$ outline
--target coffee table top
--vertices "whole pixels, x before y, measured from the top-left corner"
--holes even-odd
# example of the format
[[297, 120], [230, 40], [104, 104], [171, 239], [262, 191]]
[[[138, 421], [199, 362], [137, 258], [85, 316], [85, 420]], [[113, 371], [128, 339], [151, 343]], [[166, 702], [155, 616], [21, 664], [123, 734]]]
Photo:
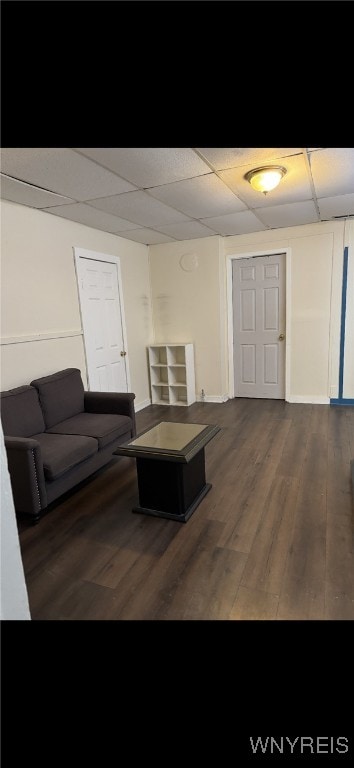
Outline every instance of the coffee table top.
[[114, 451], [114, 455], [121, 455], [172, 461], [188, 462], [220, 431], [220, 427], [213, 425], [186, 423], [161, 422], [159, 424], [120, 446]]

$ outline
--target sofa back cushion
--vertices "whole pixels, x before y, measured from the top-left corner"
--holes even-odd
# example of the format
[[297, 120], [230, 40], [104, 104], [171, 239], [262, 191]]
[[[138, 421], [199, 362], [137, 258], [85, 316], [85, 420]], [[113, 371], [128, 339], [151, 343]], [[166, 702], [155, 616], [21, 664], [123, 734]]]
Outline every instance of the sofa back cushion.
[[28, 437], [45, 431], [45, 424], [36, 389], [31, 386], [23, 386], [0, 393], [1, 401], [1, 418], [4, 434], [9, 436]]
[[45, 423], [47, 429], [63, 421], [84, 411], [84, 389], [81, 377], [80, 370], [75, 368], [69, 368], [48, 376], [40, 378], [31, 382], [31, 386], [35, 387], [38, 392]]

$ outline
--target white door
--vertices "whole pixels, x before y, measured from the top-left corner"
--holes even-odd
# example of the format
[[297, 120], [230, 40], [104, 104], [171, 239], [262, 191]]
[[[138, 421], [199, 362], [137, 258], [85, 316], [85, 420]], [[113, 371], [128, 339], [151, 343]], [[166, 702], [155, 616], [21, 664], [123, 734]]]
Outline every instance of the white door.
[[281, 399], [285, 397], [285, 253], [269, 256], [264, 256], [233, 260], [233, 308], [235, 396], [245, 397]]
[[115, 262], [104, 261], [107, 256], [96, 254], [96, 258], [82, 255], [83, 251], [79, 249], [75, 249], [81, 310], [89, 387], [91, 391], [128, 392], [128, 376], [126, 358], [127, 351], [124, 342], [122, 308], [120, 296], [118, 266]]

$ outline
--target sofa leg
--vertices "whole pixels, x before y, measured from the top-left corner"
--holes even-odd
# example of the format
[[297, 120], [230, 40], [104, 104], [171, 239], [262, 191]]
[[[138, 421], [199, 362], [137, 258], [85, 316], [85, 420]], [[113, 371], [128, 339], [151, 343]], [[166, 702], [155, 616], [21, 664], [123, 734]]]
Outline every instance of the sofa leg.
[[42, 512], [35, 515], [31, 518], [33, 526], [38, 524], [40, 520], [41, 520], [43, 515], [43, 510]]

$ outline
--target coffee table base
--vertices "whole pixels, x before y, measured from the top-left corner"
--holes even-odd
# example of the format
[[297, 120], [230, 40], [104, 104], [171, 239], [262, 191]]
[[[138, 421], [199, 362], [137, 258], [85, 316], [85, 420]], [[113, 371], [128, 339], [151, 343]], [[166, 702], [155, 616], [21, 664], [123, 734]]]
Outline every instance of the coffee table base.
[[139, 493], [139, 505], [133, 508], [133, 512], [161, 517], [182, 522], [187, 522], [201, 501], [212, 487], [210, 483], [206, 483], [205, 472], [205, 456], [203, 447], [190, 462], [186, 463], [146, 458], [136, 458]]
[[193, 502], [184, 513], [180, 514], [175, 514], [171, 513], [161, 510], [151, 509], [144, 507], [137, 506], [132, 509], [133, 512], [143, 514], [165, 518], [181, 522], [187, 522], [198, 506], [204, 497], [209, 491], [212, 487], [211, 483], [207, 483], [202, 490], [198, 495]]

